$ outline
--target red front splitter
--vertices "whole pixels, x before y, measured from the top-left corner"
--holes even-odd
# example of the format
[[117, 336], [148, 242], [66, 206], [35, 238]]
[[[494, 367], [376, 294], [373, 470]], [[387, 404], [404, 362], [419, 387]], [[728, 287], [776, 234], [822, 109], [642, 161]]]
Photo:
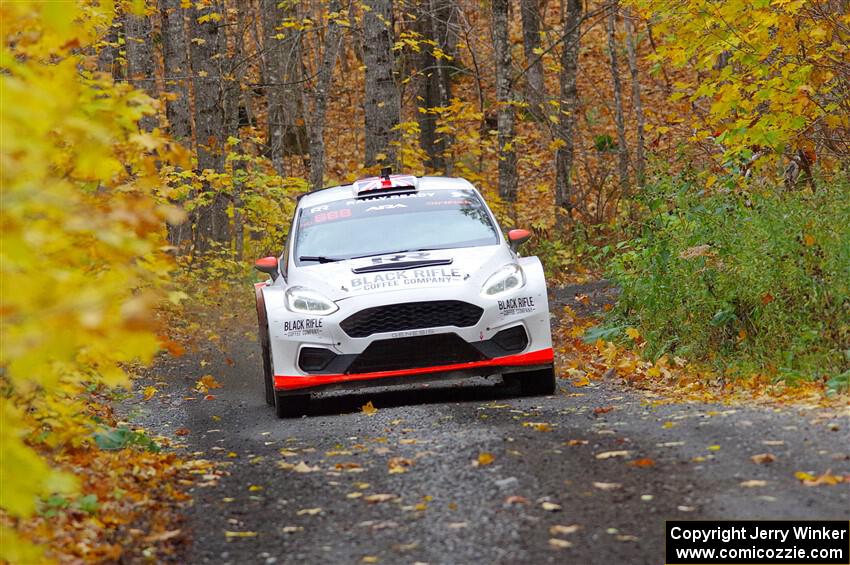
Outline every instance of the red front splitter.
[[450, 372], [492, 367], [509, 367], [543, 365], [553, 363], [553, 348], [548, 348], [542, 350], [479, 361], [419, 368], [365, 373], [341, 374], [330, 374], [298, 376], [274, 375], [274, 386], [276, 390], [294, 390], [341, 383], [395, 377], [410, 376]]

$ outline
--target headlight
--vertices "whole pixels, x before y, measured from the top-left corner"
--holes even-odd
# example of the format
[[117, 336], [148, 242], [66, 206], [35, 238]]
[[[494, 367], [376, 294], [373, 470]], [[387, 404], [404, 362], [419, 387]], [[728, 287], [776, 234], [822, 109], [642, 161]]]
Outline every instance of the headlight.
[[525, 284], [524, 274], [521, 268], [516, 264], [509, 264], [501, 268], [488, 278], [482, 288], [481, 294], [485, 297], [495, 297], [520, 288]]
[[319, 293], [302, 287], [292, 287], [287, 290], [285, 295], [287, 308], [293, 312], [302, 314], [319, 315], [328, 315], [338, 310], [338, 306], [333, 302]]

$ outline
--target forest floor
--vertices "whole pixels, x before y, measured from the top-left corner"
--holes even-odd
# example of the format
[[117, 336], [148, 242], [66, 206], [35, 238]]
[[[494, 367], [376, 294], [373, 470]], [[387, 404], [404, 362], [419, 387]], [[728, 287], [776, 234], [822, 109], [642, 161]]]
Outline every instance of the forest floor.
[[[180, 563], [556, 563], [658, 563], [664, 560], [664, 521], [675, 519], [850, 519], [850, 482], [841, 482], [850, 472], [850, 421], [841, 407], [806, 404], [749, 405], [682, 401], [639, 390], [614, 376], [578, 385], [563, 377], [554, 397], [515, 398], [516, 392], [482, 379], [322, 397], [312, 403], [309, 417], [279, 421], [264, 401], [253, 308], [221, 305], [201, 314], [201, 324], [213, 336], [180, 357], [165, 357], [138, 384], [138, 392], [119, 408], [125, 418], [155, 434], [170, 437], [184, 457], [209, 459], [213, 469], [189, 490], [194, 499], [183, 527], [189, 539]], [[579, 315], [594, 315], [617, 294], [602, 281], [552, 289], [552, 313], [569, 306]], [[145, 402], [141, 390], [155, 384], [161, 392]], [[214, 376], [205, 382], [221, 388], [197, 387], [204, 375]], [[361, 410], [370, 401], [377, 411]]]

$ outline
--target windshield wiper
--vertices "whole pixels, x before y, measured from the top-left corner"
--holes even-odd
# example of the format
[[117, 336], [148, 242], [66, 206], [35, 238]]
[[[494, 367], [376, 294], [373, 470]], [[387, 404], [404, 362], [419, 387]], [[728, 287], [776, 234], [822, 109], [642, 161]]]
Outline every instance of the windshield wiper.
[[338, 262], [346, 259], [342, 258], [323, 256], [299, 256], [299, 261], [306, 261], [322, 263]]

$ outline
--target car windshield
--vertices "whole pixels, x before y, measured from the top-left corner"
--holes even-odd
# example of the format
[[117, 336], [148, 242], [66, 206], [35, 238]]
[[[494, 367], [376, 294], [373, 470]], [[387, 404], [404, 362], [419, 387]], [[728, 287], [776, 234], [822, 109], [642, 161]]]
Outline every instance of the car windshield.
[[295, 259], [298, 266], [395, 252], [466, 247], [498, 244], [498, 235], [486, 207], [473, 190], [442, 190], [430, 192], [424, 191], [377, 198], [343, 200], [303, 209], [299, 216], [295, 246]]

